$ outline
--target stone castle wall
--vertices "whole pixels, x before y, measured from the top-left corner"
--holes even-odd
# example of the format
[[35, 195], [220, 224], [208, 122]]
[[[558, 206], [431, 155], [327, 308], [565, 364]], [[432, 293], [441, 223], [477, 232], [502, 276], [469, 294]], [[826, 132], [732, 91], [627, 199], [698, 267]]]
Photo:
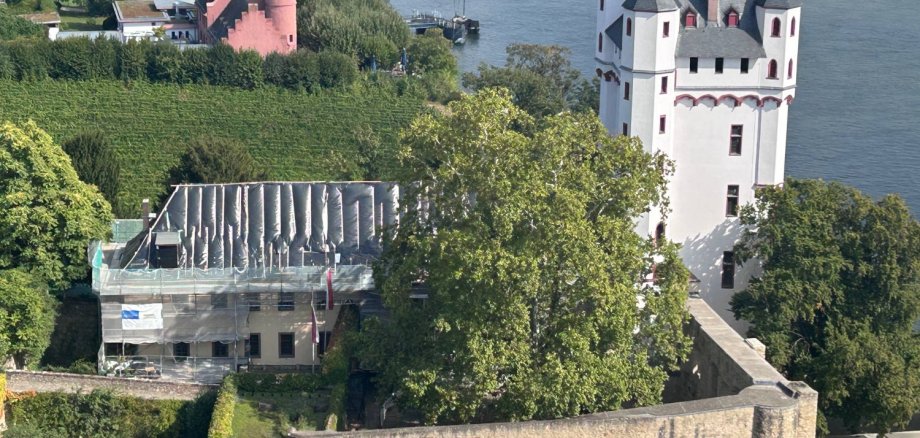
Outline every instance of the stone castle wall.
[[[694, 298], [687, 301], [692, 318], [686, 329], [694, 338], [693, 350], [688, 360], [666, 385], [663, 405], [594, 414], [559, 420], [357, 431], [343, 434], [350, 437], [377, 436], [458, 438], [463, 437], [561, 438], [576, 437], [646, 437], [809, 438], [815, 436], [818, 394], [804, 383], [787, 381], [754, 349], [732, 329], [702, 299]], [[311, 437], [314, 433], [300, 433], [293, 436]]]
[[50, 372], [38, 372], [9, 370], [5, 372], [7, 380], [7, 390], [14, 392], [67, 392], [72, 393], [80, 391], [89, 392], [95, 389], [110, 389], [121, 395], [132, 396], [147, 399], [159, 399], [192, 400], [203, 393], [216, 388], [216, 385], [185, 383], [157, 380], [122, 378]]

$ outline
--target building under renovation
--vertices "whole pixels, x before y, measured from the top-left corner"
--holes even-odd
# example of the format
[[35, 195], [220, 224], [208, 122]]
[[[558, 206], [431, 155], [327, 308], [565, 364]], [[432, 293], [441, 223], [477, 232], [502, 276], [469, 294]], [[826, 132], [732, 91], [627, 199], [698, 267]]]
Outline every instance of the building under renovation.
[[389, 183], [289, 183], [285, 182], [178, 186], [152, 222], [127, 243], [97, 243], [90, 247], [94, 289], [101, 301], [102, 339], [99, 355], [100, 371], [110, 375], [129, 375], [214, 382], [230, 371], [242, 368], [308, 369], [319, 362], [341, 305], [364, 302], [373, 288], [371, 264], [381, 252], [381, 231], [399, 222], [399, 187]]

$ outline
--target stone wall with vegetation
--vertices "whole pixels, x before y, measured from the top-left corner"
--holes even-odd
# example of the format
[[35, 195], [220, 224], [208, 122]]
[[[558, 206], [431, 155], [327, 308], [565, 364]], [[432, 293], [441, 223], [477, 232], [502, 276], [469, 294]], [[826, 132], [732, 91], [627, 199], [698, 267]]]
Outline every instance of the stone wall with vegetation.
[[[690, 358], [667, 385], [664, 405], [593, 414], [559, 420], [393, 429], [386, 430], [386, 435], [405, 437], [538, 437], [557, 438], [591, 436], [600, 437], [648, 437], [675, 436], [794, 438], [814, 437], [815, 432], [818, 394], [804, 383], [787, 381], [735, 332], [701, 299], [690, 299], [687, 303], [693, 318], [686, 328], [694, 337], [694, 346]], [[380, 429], [346, 433], [346, 436], [380, 436]], [[306, 432], [296, 436], [312, 436]]]
[[80, 392], [87, 393], [97, 389], [104, 389], [111, 390], [121, 395], [130, 396], [146, 399], [175, 400], [193, 400], [202, 394], [215, 388], [215, 385], [209, 385], [173, 382], [158, 380], [148, 380], [48, 372], [16, 371], [6, 371], [7, 390], [15, 393], [30, 392], [60, 392], [69, 393]]

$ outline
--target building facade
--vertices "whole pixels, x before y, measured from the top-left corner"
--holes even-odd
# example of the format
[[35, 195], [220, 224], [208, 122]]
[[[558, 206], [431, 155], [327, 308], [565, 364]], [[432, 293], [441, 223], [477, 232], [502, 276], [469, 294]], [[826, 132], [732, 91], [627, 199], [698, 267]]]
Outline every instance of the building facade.
[[398, 222], [398, 186], [386, 183], [246, 183], [240, 184], [178, 186], [154, 221], [127, 242], [98, 243], [90, 248], [94, 292], [100, 297], [102, 321], [102, 344], [98, 355], [101, 374], [158, 377], [211, 383], [239, 367], [295, 370], [309, 369], [320, 362], [342, 305], [362, 305], [373, 289], [371, 262], [379, 255], [381, 230]]
[[598, 0], [596, 62], [596, 73], [601, 77], [600, 116], [611, 135], [639, 136], [648, 152], [666, 154], [675, 162], [676, 170], [669, 183], [670, 211], [665, 219], [655, 211], [638, 219], [637, 231], [642, 235], [660, 236], [683, 245], [680, 256], [699, 282], [700, 295], [737, 330], [744, 324], [733, 319], [729, 302], [734, 293], [744, 288], [757, 266], [739, 267], [732, 250], [740, 235], [738, 207], [754, 202], [755, 188], [783, 183], [788, 111], [795, 97], [802, 0], [625, 0]]
[[198, 0], [199, 19], [198, 26], [202, 41], [209, 44], [223, 42], [238, 50], [254, 50], [265, 56], [273, 52], [286, 54], [297, 50], [297, 25], [296, 0], [263, 0], [259, 1], [239, 0]]

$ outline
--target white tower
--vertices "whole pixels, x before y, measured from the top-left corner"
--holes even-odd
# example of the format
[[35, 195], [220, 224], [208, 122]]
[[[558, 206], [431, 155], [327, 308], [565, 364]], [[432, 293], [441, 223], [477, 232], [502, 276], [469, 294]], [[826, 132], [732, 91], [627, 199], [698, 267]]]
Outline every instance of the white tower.
[[729, 302], [734, 293], [744, 288], [752, 272], [750, 265], [738, 270], [731, 251], [740, 234], [737, 207], [754, 201], [754, 189], [783, 182], [788, 109], [795, 95], [801, 0], [625, 0], [599, 0], [596, 74], [602, 77], [599, 115], [610, 133], [640, 137], [647, 151], [665, 153], [676, 163], [676, 171], [669, 186], [672, 213], [663, 221], [656, 212], [638, 219], [637, 230], [641, 235], [662, 235], [683, 245], [681, 256], [698, 281], [702, 297], [738, 330], [744, 326], [732, 318]]

